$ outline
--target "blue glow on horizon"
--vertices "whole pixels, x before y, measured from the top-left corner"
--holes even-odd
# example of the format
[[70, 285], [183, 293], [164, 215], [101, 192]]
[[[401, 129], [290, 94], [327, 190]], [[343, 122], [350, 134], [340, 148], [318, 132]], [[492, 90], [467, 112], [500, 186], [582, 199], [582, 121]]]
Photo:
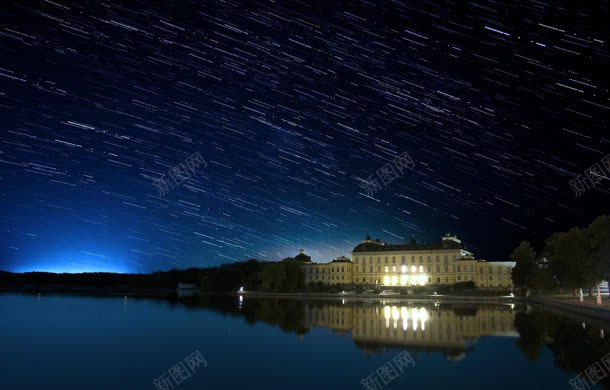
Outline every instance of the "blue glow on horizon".
[[107, 256], [96, 256], [81, 252], [75, 253], [64, 253], [58, 254], [53, 257], [38, 261], [32, 261], [26, 264], [16, 267], [12, 272], [20, 273], [33, 272], [70, 273], [70, 274], [83, 273], [103, 272], [116, 273], [132, 273], [135, 271], [113, 257]]

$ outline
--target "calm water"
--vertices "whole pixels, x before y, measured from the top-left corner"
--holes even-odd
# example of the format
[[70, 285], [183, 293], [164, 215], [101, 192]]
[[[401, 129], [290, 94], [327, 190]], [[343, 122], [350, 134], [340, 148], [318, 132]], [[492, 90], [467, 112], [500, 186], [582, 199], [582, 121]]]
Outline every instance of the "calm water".
[[[570, 389], [569, 380], [610, 352], [609, 332], [603, 333], [598, 324], [586, 323], [530, 308], [492, 305], [414, 303], [307, 303], [296, 301], [245, 298], [241, 305], [236, 297], [221, 297], [171, 300], [50, 295], [42, 296], [0, 294], [0, 389], [156, 389], [152, 382], [174, 368], [173, 375], [188, 372], [191, 377], [177, 377], [181, 384], [171, 382], [174, 389], [365, 389], [360, 380], [372, 376], [378, 389], [517, 389]], [[375, 373], [383, 366], [383, 378]], [[197, 360], [196, 350], [204, 360]]]

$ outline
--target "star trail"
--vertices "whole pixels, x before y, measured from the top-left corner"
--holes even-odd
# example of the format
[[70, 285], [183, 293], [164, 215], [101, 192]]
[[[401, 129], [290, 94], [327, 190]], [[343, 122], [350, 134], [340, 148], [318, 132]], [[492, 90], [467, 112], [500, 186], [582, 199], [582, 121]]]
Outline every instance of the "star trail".
[[[548, 2], [336, 1], [164, 1], [45, 1], [2, 2], [0, 13], [0, 269], [18, 272], [33, 271], [79, 272], [84, 271], [145, 272], [175, 268], [204, 267], [253, 258], [272, 261], [295, 255], [301, 247], [317, 262], [348, 254], [367, 233], [388, 242], [435, 241], [445, 232], [456, 233], [478, 257], [503, 261], [521, 239], [542, 240], [553, 232], [586, 225], [609, 209], [610, 191], [607, 177], [578, 197], [568, 183], [610, 153], [609, 34], [609, 2]], [[162, 195], [154, 183], [196, 153], [206, 162]], [[362, 183], [406, 152], [414, 164], [371, 193]]]

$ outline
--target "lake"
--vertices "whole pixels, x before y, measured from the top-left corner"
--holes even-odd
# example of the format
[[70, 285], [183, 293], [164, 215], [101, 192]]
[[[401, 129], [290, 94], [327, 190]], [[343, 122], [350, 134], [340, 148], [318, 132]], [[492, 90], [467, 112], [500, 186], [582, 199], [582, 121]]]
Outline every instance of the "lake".
[[[599, 365], [607, 373], [603, 358], [610, 352], [609, 331], [599, 324], [524, 305], [427, 302], [398, 302], [309, 301], [211, 296], [166, 299], [53, 295], [0, 294], [0, 389], [309, 389], [572, 389], [570, 381], [589, 367]], [[594, 387], [588, 378], [589, 388], [610, 388], [610, 382], [605, 377]]]

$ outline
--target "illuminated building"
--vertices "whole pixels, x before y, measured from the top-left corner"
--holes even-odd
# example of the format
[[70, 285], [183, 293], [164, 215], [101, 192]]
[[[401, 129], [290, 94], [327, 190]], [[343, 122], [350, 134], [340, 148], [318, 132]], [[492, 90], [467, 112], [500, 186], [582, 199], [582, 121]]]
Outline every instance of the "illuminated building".
[[438, 243], [417, 243], [414, 238], [408, 244], [388, 244], [379, 240], [373, 240], [368, 237], [351, 252], [352, 260], [344, 257], [340, 257], [328, 263], [314, 263], [302, 251], [295, 259], [303, 265], [306, 284], [321, 282], [325, 284], [354, 284], [388, 286], [403, 286], [446, 285], [471, 281], [478, 287], [493, 288], [512, 288], [511, 272], [515, 262], [490, 262], [474, 258], [472, 253], [463, 249], [461, 242], [457, 237], [447, 234]]

